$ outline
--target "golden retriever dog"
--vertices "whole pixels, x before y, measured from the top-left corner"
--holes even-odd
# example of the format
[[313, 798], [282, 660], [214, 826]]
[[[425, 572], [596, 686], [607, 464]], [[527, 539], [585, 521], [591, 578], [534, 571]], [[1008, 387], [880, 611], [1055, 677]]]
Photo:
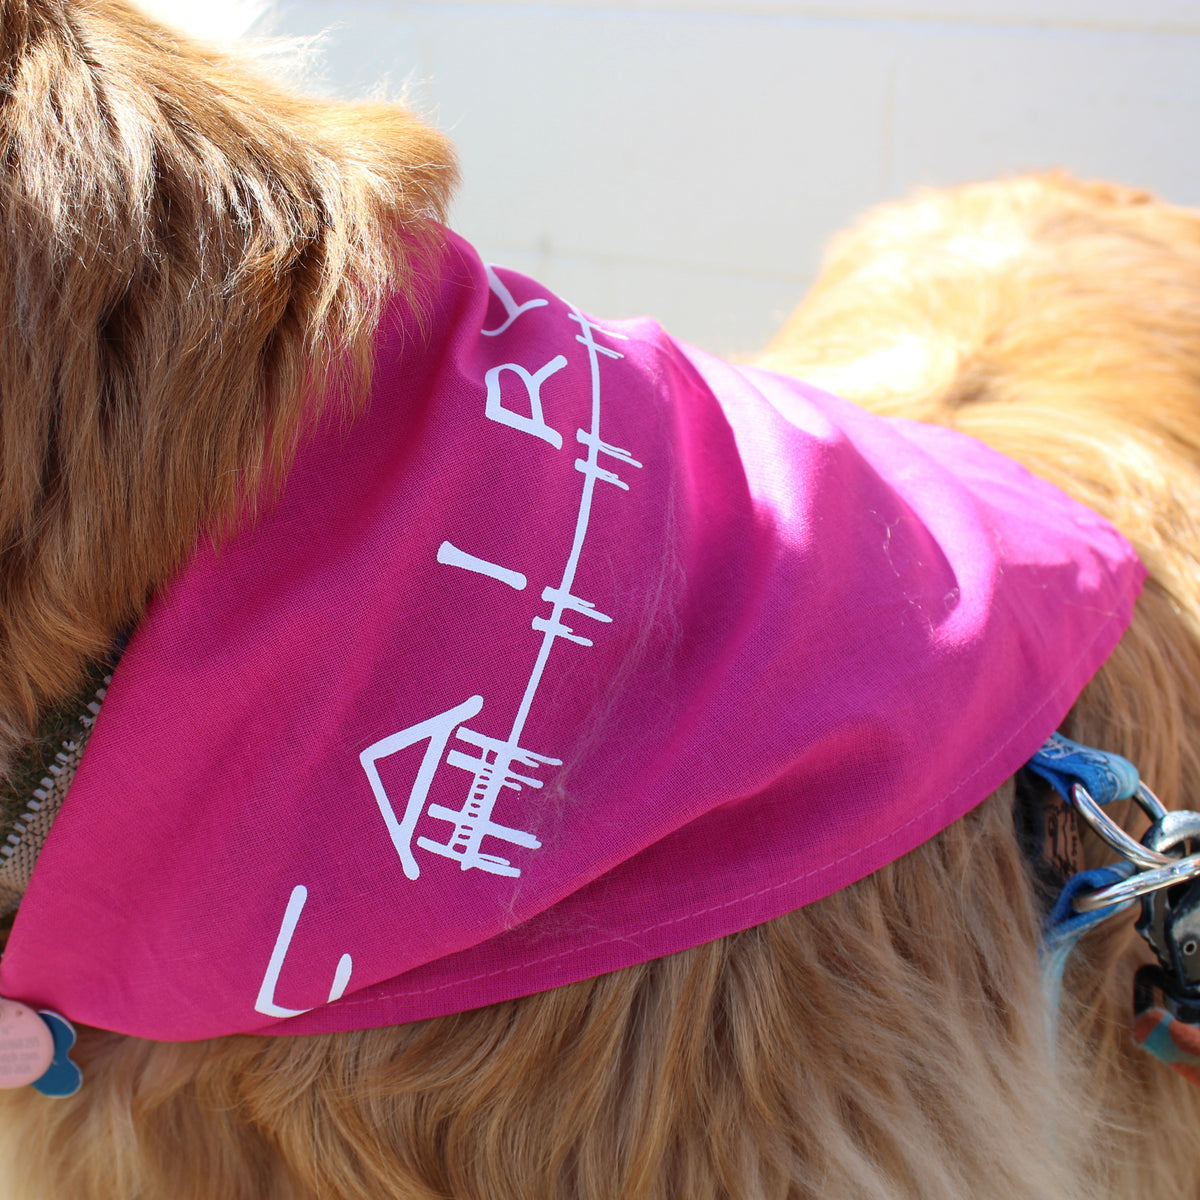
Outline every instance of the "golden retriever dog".
[[[76, 1053], [85, 1085], [67, 1100], [14, 1089], [0, 1100], [0, 1194], [13, 1200], [959, 1200], [1194, 1200], [1200, 1193], [1200, 1092], [1131, 1043], [1130, 980], [1147, 955], [1126, 914], [1085, 937], [1067, 975], [1057, 1047], [1050, 1046], [1039, 972], [1040, 929], [1049, 900], [1017, 840], [1011, 780], [961, 820], [899, 860], [823, 900], [714, 942], [534, 995], [395, 1027], [294, 1037], [239, 1036], [171, 1044], [82, 1027]], [[303, 441], [315, 395], [352, 417], [371, 370], [373, 336], [387, 295], [416, 287], [456, 175], [447, 141], [400, 107], [319, 102], [286, 93], [237, 60], [164, 29], [120, 0], [0, 0], [0, 756], [14, 771], [48, 713], [74, 698], [206, 530], [231, 527], [250, 497], [273, 495]], [[1129, 757], [1170, 808], [1198, 806], [1200, 704], [1200, 216], [1123, 188], [1047, 176], [929, 193], [878, 210], [835, 243], [817, 285], [759, 361], [877, 411], [955, 427], [1000, 450], [1110, 519], [1134, 545], [1150, 573], [1131, 628], [1067, 717], [1068, 735]]]

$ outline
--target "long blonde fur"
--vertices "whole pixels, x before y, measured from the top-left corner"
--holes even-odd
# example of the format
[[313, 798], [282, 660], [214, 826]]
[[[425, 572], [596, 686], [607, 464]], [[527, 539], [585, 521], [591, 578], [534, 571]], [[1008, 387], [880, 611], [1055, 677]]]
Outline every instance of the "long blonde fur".
[[202, 528], [255, 497], [264, 471], [281, 472], [302, 425], [305, 405], [337, 383], [360, 384], [370, 365], [372, 331], [383, 297], [407, 276], [455, 178], [444, 139], [395, 107], [325, 105], [281, 92], [219, 55], [172, 35], [118, 0], [0, 0], [0, 590], [0, 762], [25, 738], [39, 711], [74, 688], [83, 661], [103, 654], [116, 629], [136, 616], [152, 588], [192, 549]]
[[[907, 857], [841, 893], [770, 923], [684, 953], [513, 1002], [401, 1027], [350, 1034], [157, 1044], [84, 1029], [78, 1054], [87, 1083], [73, 1100], [49, 1101], [27, 1091], [0, 1097], [0, 1190], [13, 1200], [796, 1200], [1194, 1199], [1200, 1188], [1200, 1093], [1129, 1044], [1129, 984], [1141, 953], [1126, 920], [1089, 937], [1068, 980], [1059, 1045], [1048, 1044], [1036, 952], [1042, 904], [1014, 835], [1010, 784], [967, 817]], [[173, 36], [115, 0], [0, 0], [0, 339], [0, 752], [12, 752], [46, 704], [63, 695], [203, 532], [223, 527], [279, 476], [320, 396], [352, 400], [369, 370], [371, 331], [388, 288], [419, 289], [425, 244], [454, 174], [443, 140], [398, 109], [320, 104], [283, 93], [231, 60]], [[762, 360], [884, 411], [952, 424], [990, 442], [1111, 517], [1136, 544], [1153, 574], [1129, 634], [1074, 708], [1069, 731], [1133, 757], [1169, 805], [1198, 807], [1200, 696], [1200, 266], [1200, 218], [1136, 193], [1048, 178], [934, 193], [879, 211], [835, 245], [824, 276]]]

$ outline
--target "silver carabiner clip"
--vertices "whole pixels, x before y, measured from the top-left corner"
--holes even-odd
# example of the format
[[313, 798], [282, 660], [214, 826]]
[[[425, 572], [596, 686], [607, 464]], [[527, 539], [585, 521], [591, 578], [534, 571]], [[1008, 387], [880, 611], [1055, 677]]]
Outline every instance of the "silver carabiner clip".
[[[1163, 812], [1146, 833], [1141, 843], [1136, 842], [1100, 810], [1105, 822], [1118, 832], [1120, 839], [1111, 840], [1095, 825], [1096, 832], [1120, 854], [1139, 865], [1146, 864], [1145, 869], [1127, 879], [1075, 898], [1074, 907], [1079, 911], [1091, 911], [1149, 895], [1200, 876], [1200, 852], [1179, 859], [1163, 853], [1186, 841], [1200, 842], [1200, 813], [1188, 811]], [[1137, 858], [1127, 850], [1125, 842], [1139, 851]], [[1146, 789], [1155, 804], [1161, 809], [1161, 803]]]
[[[1175, 861], [1144, 842], [1138, 842], [1112, 819], [1081, 783], [1072, 783], [1070, 793], [1073, 807], [1099, 837], [1125, 859], [1144, 869], [1164, 867]], [[1139, 784], [1135, 799], [1155, 824], [1152, 829], [1168, 815], [1161, 803], [1149, 789]], [[1077, 900], [1076, 907], [1081, 908]]]

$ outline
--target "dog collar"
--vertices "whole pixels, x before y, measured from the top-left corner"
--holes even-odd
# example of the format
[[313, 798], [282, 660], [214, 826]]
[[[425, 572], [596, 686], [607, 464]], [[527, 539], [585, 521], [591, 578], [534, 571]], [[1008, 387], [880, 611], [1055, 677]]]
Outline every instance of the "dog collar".
[[30, 881], [38, 857], [77, 770], [111, 678], [111, 671], [120, 655], [118, 650], [108, 662], [93, 666], [75, 698], [45, 714], [34, 739], [18, 757], [0, 790], [0, 920], [15, 911]]
[[[1063, 882], [1046, 922], [1043, 955], [1043, 987], [1052, 1045], [1056, 1039], [1057, 1015], [1066, 965], [1082, 934], [1141, 902], [1137, 928], [1154, 953], [1158, 963], [1141, 967], [1135, 977], [1133, 1040], [1195, 1084], [1200, 1084], [1200, 852], [1200, 814], [1184, 810], [1168, 812], [1140, 779], [1136, 766], [1117, 755], [1081, 745], [1055, 733], [1029, 762], [1027, 769], [1050, 785], [1071, 814], [1076, 815], [1120, 856], [1115, 865], [1077, 872]], [[1137, 842], [1105, 813], [1105, 806], [1119, 800], [1136, 800], [1152, 823]]]

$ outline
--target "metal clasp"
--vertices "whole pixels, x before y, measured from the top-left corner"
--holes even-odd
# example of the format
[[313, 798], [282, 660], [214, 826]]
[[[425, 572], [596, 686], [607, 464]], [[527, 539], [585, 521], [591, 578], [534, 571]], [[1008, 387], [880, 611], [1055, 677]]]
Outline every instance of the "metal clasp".
[[1150, 896], [1200, 877], [1200, 852], [1177, 858], [1164, 853], [1185, 842], [1200, 842], [1200, 814], [1188, 811], [1166, 812], [1151, 792], [1142, 785], [1139, 789], [1139, 801], [1146, 812], [1153, 812], [1140, 799], [1144, 790], [1161, 812], [1138, 844], [1092, 802], [1103, 823], [1095, 823], [1092, 810], [1079, 807], [1077, 811], [1106, 843], [1139, 869], [1130, 878], [1075, 898], [1074, 905], [1078, 911], [1088, 912], [1112, 905], [1122, 904], [1132, 899]]

